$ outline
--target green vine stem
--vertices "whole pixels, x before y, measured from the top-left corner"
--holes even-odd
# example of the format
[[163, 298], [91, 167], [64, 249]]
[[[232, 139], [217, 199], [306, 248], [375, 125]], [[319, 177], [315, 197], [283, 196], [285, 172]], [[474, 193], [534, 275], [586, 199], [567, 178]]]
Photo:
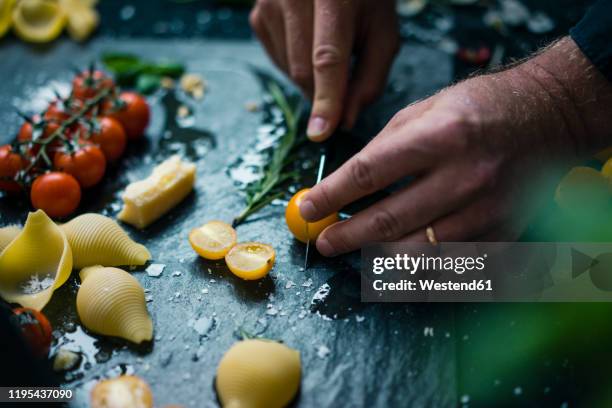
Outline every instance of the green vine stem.
[[[27, 167], [21, 172], [22, 177], [30, 173], [35, 167], [38, 162], [42, 159], [47, 166], [51, 167], [52, 163], [51, 159], [47, 153], [46, 148], [52, 143], [58, 139], [61, 139], [67, 129], [79, 121], [94, 108], [99, 105], [100, 102], [111, 94], [112, 89], [107, 88], [102, 90], [93, 97], [87, 100], [80, 109], [71, 116], [60, 123], [59, 127], [48, 136], [44, 138], [36, 140], [19, 141], [18, 145], [38, 145], [41, 147], [34, 156]], [[20, 184], [24, 184], [22, 179]]]

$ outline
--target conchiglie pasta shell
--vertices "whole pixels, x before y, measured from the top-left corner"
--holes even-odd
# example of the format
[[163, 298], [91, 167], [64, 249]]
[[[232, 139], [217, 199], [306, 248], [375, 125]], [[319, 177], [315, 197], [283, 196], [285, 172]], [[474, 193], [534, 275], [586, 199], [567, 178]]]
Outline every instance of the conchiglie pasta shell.
[[109, 267], [95, 266], [81, 269], [80, 276], [82, 282], [77, 294], [77, 311], [80, 319], [84, 326], [94, 332], [104, 335], [120, 337], [136, 343], [151, 340], [153, 331], [153, 323], [147, 312], [144, 290], [133, 276], [121, 269]]
[[94, 265], [114, 266], [125, 265], [143, 265], [152, 257], [146, 247], [133, 241], [121, 227], [114, 220], [99, 214], [89, 213], [78, 216], [61, 227], [65, 232], [73, 252], [74, 268], [81, 268]]
[[20, 231], [20, 227], [13, 225], [0, 228], [0, 253], [9, 245], [11, 241], [19, 235]]
[[66, 282], [72, 270], [72, 253], [64, 232], [41, 210], [29, 214], [24, 227], [0, 254], [0, 294], [6, 301], [19, 304], [25, 307], [41, 310], [49, 301], [54, 291]]
[[301, 372], [300, 356], [298, 351], [276, 342], [264, 340], [252, 339], [239, 342], [232, 346], [223, 357], [217, 369], [216, 386], [218, 395], [223, 407], [236, 408], [242, 407], [257, 408], [281, 408], [287, 406], [295, 396], [299, 388]]
[[149, 386], [144, 380], [139, 377], [132, 375], [123, 375], [116, 378], [103, 380], [97, 383], [91, 392], [90, 408], [115, 408], [120, 407], [143, 408], [153, 408], [153, 396]]

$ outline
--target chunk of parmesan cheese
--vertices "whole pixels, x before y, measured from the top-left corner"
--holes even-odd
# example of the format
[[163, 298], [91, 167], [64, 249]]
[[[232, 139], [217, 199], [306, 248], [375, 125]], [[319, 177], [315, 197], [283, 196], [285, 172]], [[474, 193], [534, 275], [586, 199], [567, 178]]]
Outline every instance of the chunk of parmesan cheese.
[[177, 205], [192, 191], [195, 181], [195, 164], [183, 161], [176, 154], [154, 168], [152, 174], [145, 179], [131, 183], [126, 188], [122, 196], [124, 206], [117, 218], [138, 228], [145, 228]]

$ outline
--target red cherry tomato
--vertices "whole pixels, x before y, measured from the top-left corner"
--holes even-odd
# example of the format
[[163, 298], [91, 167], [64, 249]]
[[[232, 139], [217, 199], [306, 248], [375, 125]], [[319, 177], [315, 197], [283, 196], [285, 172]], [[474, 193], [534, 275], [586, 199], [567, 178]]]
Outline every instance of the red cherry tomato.
[[19, 131], [18, 136], [18, 140], [25, 141], [32, 140], [33, 131], [36, 130], [35, 140], [49, 136], [59, 128], [59, 124], [54, 120], [45, 121], [41, 120], [39, 116], [35, 115], [32, 119], [32, 122], [24, 122]]
[[47, 318], [41, 312], [28, 308], [18, 308], [13, 310], [13, 315], [10, 320], [20, 329], [23, 336], [33, 353], [38, 358], [46, 358], [50, 349], [52, 337], [52, 331], [51, 326]]
[[32, 185], [31, 192], [31, 202], [33, 206], [38, 209], [42, 209], [49, 217], [64, 217], [72, 213], [77, 208], [81, 198], [81, 189], [77, 181], [72, 175], [61, 172], [51, 172], [37, 177]]
[[61, 100], [55, 100], [50, 103], [45, 112], [43, 116], [44, 119], [51, 122], [61, 123], [63, 121], [67, 120], [71, 115], [70, 111], [66, 105], [65, 107], [65, 102]]
[[124, 92], [119, 95], [119, 100], [124, 106], [116, 108], [115, 107], [107, 108], [107, 115], [117, 120], [122, 124], [128, 139], [137, 139], [143, 135], [149, 123], [150, 117], [150, 109], [145, 99], [139, 94], [132, 92]]
[[55, 153], [53, 164], [55, 170], [62, 171], [71, 175], [77, 179], [81, 187], [86, 188], [91, 187], [100, 182], [104, 175], [106, 167], [106, 159], [100, 147], [90, 144], [79, 147], [75, 152], [67, 152], [60, 150]]
[[478, 49], [464, 48], [460, 48], [457, 53], [458, 58], [463, 61], [470, 64], [479, 66], [486, 64], [490, 60], [491, 56], [491, 51], [487, 46], [482, 46]]
[[14, 181], [7, 180], [7, 178], [14, 178], [20, 170], [22, 170], [26, 165], [26, 161], [20, 154], [13, 152], [11, 145], [5, 145], [0, 147], [0, 190], [15, 192], [20, 190], [20, 185]]
[[117, 160], [124, 152], [126, 147], [127, 139], [123, 126], [115, 119], [106, 116], [98, 117], [98, 122], [96, 128], [89, 138], [89, 140], [98, 145], [99, 145], [105, 156], [107, 161], [110, 162]]
[[77, 75], [73, 80], [72, 87], [73, 85], [73, 94], [74, 98], [82, 101], [93, 98], [101, 91], [105, 89], [114, 89], [114, 81], [105, 72], [98, 70], [93, 71], [86, 70]]
[[[17, 138], [20, 142], [24, 142], [33, 140], [41, 140], [53, 134], [60, 126], [56, 121], [42, 121], [38, 115], [37, 115], [32, 118], [32, 123], [25, 121], [18, 132]], [[54, 150], [62, 144], [59, 138], [49, 145], [47, 151], [50, 152]], [[40, 145], [37, 144], [33, 144], [29, 151], [32, 155], [37, 154], [40, 149]]]

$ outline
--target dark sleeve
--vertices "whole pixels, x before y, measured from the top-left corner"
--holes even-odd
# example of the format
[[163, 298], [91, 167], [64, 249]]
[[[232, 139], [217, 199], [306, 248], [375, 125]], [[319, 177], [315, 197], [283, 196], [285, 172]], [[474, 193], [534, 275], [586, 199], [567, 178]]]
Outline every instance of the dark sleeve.
[[612, 0], [599, 0], [590, 8], [580, 22], [570, 30], [570, 35], [582, 51], [597, 68], [612, 82]]

